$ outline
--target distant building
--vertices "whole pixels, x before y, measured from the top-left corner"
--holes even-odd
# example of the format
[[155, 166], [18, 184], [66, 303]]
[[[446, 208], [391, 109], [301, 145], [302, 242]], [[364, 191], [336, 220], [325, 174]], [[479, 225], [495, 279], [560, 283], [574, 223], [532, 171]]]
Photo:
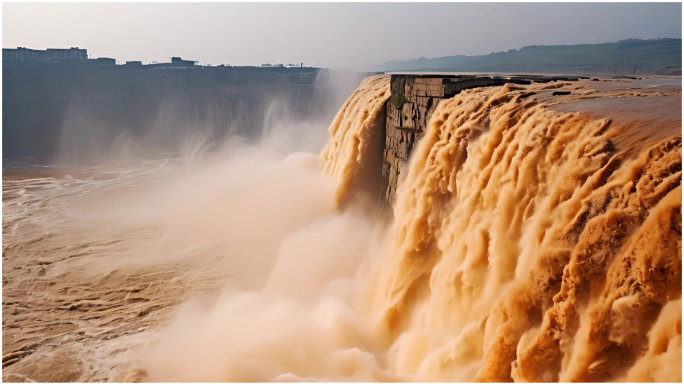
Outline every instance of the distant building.
[[294, 64], [270, 64], [266, 63], [268, 64], [262, 64], [261, 67], [266, 67], [279, 68], [283, 68], [287, 67], [294, 66]]
[[113, 58], [99, 57], [101, 58], [94, 59], [93, 61], [95, 64], [107, 66], [115, 66], [116, 64], [116, 60]]
[[11, 60], [16, 61], [33, 60], [46, 61], [45, 51], [29, 49], [22, 47], [17, 47], [16, 49], [8, 48], [3, 48], [3, 60]]
[[74, 47], [67, 49], [49, 48], [45, 50], [36, 50], [23, 47], [17, 47], [16, 49], [8, 48], [3, 48], [3, 60], [24, 61], [28, 60], [39, 61], [61, 62], [64, 61], [83, 61], [87, 60], [87, 50]]
[[144, 67], [149, 68], [158, 69], [161, 68], [180, 68], [195, 67], [197, 61], [188, 60], [184, 60], [179, 57], [172, 57], [171, 63], [158, 63], [154, 61]]
[[[107, 66], [117, 66], [116, 59], [112, 58], [104, 57], [89, 59], [87, 50], [76, 47], [68, 48], [50, 48], [43, 50], [29, 49], [25, 47], [19, 47], [15, 48], [3, 48], [3, 62], [33, 61], [46, 62], [82, 62], [96, 65]], [[142, 61], [134, 60], [125, 62], [124, 67], [129, 68], [148, 68], [152, 69], [167, 68], [179, 68], [196, 67], [199, 61], [185, 60], [180, 57], [172, 57], [170, 63], [160, 63], [153, 61], [147, 65], [143, 65]], [[270, 65], [272, 64], [266, 64], [271, 67], [282, 66], [282, 64]], [[227, 68], [231, 65], [225, 65]]]
[[196, 62], [198, 61], [184, 60], [179, 57], [172, 57], [171, 66], [180, 67], [190, 67], [195, 66]]
[[73, 47], [69, 49], [59, 49], [49, 48], [45, 51], [49, 61], [56, 61], [79, 60], [87, 60], [87, 49], [80, 49], [76, 47]]

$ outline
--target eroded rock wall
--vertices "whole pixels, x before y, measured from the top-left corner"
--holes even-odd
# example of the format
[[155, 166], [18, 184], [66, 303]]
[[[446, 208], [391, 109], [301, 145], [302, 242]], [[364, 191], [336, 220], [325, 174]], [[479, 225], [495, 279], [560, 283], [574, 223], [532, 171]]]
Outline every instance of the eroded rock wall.
[[436, 74], [397, 74], [391, 76], [391, 95], [385, 105], [386, 113], [386, 135], [382, 173], [385, 184], [385, 198], [391, 207], [396, 199], [396, 190], [401, 175], [404, 171], [413, 147], [423, 137], [429, 119], [439, 103], [444, 99], [451, 98], [465, 89], [503, 85], [507, 83], [522, 84], [529, 84], [533, 82], [548, 82], [558, 80], [577, 81], [578, 77], [526, 75], [520, 76], [441, 75]]

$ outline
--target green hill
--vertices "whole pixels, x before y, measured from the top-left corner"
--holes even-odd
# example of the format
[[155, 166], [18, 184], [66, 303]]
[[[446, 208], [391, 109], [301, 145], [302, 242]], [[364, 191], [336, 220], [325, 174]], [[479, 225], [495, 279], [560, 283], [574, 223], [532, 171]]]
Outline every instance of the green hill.
[[422, 58], [405, 61], [393, 61], [381, 64], [380, 69], [386, 71], [486, 72], [565, 73], [589, 75], [598, 74], [634, 75], [641, 74], [681, 75], [682, 39], [664, 38], [651, 40], [631, 39], [611, 43], [593, 44], [540, 46], [527, 46], [517, 50], [513, 49], [505, 52], [499, 52], [478, 56], [466, 56], [462, 55], [434, 58]]

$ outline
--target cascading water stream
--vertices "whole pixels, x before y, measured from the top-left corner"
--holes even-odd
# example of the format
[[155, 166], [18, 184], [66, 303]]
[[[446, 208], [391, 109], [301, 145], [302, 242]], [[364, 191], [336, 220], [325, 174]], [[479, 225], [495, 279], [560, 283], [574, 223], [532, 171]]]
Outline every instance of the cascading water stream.
[[[394, 240], [369, 278], [373, 312], [378, 318], [378, 330], [389, 347], [388, 369], [398, 375], [423, 380], [505, 381], [512, 379], [529, 381], [666, 380], [682, 377], [679, 363], [669, 367], [662, 362], [681, 359], [681, 136], [676, 134], [659, 141], [643, 141], [624, 149], [615, 144], [626, 130], [607, 119], [593, 119], [582, 113], [558, 113], [528, 97], [546, 86], [506, 87], [471, 89], [441, 103], [432, 115], [427, 132], [413, 154], [407, 176], [399, 187], [391, 235]], [[353, 166], [364, 156], [358, 139], [371, 135], [356, 115], [353, 121], [333, 122], [331, 140], [323, 156], [330, 170]], [[332, 172], [337, 177], [338, 193], [346, 193], [357, 174]], [[371, 110], [377, 109], [373, 101], [354, 95], [347, 104], [364, 103]], [[673, 336], [658, 352], [651, 350], [665, 332]], [[330, 148], [340, 148], [331, 160]], [[341, 134], [337, 126], [350, 127]], [[373, 87], [387, 79], [377, 78]]]

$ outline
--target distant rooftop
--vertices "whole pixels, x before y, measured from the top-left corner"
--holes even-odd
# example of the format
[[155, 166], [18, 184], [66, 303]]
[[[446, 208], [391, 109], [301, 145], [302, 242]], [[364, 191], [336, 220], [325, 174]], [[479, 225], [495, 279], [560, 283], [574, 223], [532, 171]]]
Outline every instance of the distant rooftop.
[[51, 61], [55, 62], [71, 60], [88, 60], [87, 50], [76, 47], [66, 48], [49, 48], [45, 50], [36, 50], [23, 47], [17, 47], [16, 49], [8, 48], [3, 48], [3, 60], [8, 60], [23, 61], [27, 60], [42, 61]]
[[[94, 58], [89, 58], [87, 50], [79, 47], [63, 48], [48, 48], [44, 50], [39, 50], [22, 47], [15, 48], [3, 48], [3, 62], [9, 63], [26, 61], [47, 62], [80, 62], [111, 66], [141, 67], [150, 68], [173, 68], [212, 67], [211, 65], [197, 66], [198, 61], [184, 59], [179, 56], [175, 56], [171, 57], [171, 62], [160, 63], [153, 61], [149, 64], [144, 64], [138, 60], [129, 60], [124, 63], [117, 65], [116, 59], [104, 57]], [[259, 66], [269, 68], [304, 68], [304, 63], [292, 64], [271, 64], [267, 63]], [[228, 64], [222, 64], [214, 66], [224, 68], [232, 66]], [[254, 67], [247, 64], [245, 67]]]

